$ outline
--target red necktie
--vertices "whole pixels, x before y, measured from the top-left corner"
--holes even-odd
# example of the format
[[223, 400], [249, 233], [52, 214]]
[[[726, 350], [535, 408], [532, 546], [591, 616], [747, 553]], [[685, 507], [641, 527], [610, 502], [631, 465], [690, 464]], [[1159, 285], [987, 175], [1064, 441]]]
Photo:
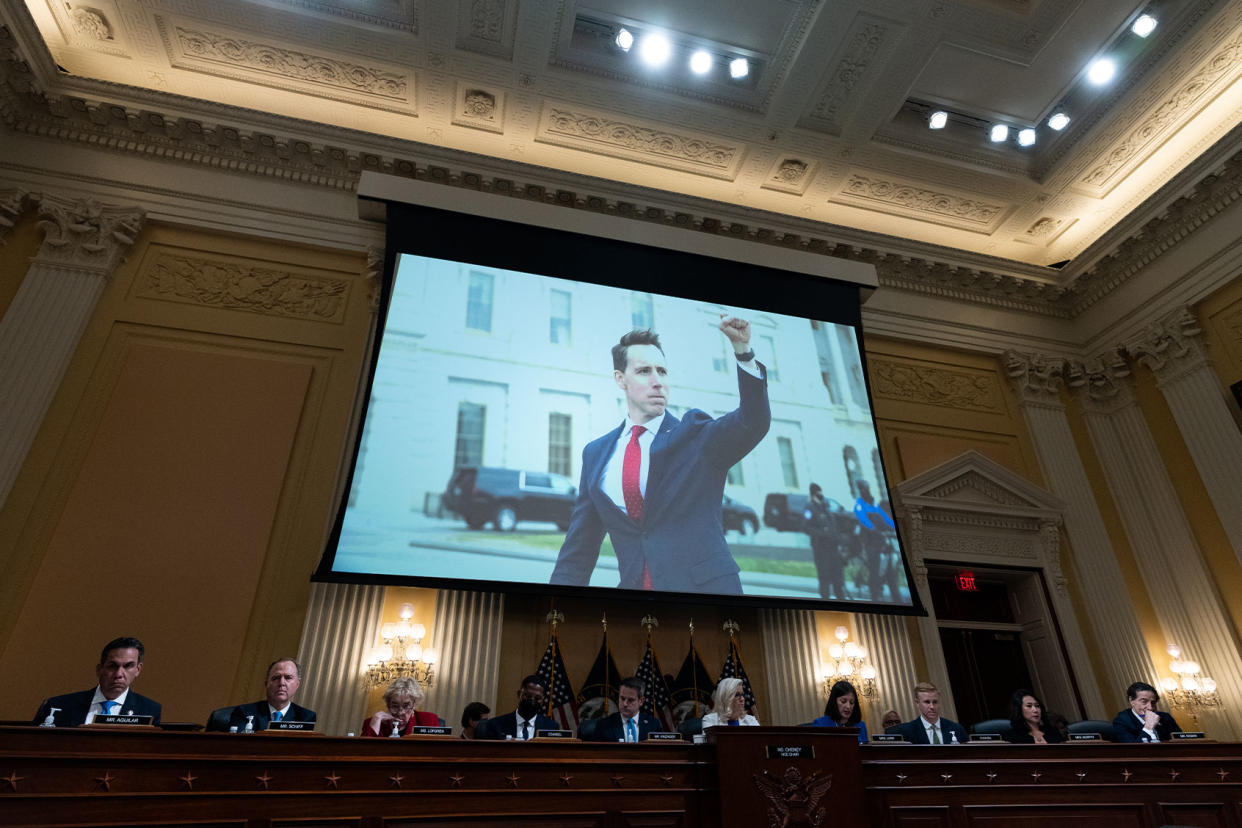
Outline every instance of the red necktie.
[[[642, 426], [633, 426], [631, 440], [627, 445], [623, 459], [622, 476], [622, 491], [627, 513], [635, 523], [641, 523], [644, 504], [640, 486], [641, 454], [640, 437], [647, 429]], [[654, 589], [649, 569], [645, 561], [642, 576], [642, 588], [648, 590]]]

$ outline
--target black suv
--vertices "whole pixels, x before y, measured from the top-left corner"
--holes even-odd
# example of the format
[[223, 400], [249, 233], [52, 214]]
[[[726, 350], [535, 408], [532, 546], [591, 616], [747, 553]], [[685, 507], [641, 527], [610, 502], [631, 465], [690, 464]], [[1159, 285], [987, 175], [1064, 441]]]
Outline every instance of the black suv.
[[759, 527], [759, 520], [755, 510], [733, 499], [724, 494], [722, 501], [722, 521], [724, 530], [736, 530], [746, 537], [753, 536]]
[[512, 531], [519, 521], [545, 521], [555, 523], [562, 532], [568, 529], [577, 491], [571, 480], [559, 474], [492, 467], [459, 467], [454, 472], [442, 497], [442, 507], [463, 517], [470, 529], [480, 529], [490, 521], [497, 531]]

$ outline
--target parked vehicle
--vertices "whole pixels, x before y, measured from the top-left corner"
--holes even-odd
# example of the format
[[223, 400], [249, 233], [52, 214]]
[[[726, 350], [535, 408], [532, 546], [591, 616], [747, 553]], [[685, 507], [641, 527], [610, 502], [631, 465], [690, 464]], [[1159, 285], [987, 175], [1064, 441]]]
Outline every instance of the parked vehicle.
[[725, 495], [722, 500], [722, 524], [725, 531], [734, 530], [746, 537], [753, 536], [759, 528], [759, 519], [755, 510]]
[[804, 515], [809, 495], [797, 493], [770, 493], [765, 497], [763, 519], [764, 526], [781, 531], [806, 532], [806, 520]]
[[559, 474], [493, 467], [468, 467], [456, 468], [442, 497], [443, 508], [461, 516], [471, 529], [480, 529], [490, 522], [497, 531], [513, 531], [520, 521], [542, 521], [555, 523], [562, 532], [568, 529], [577, 491], [571, 480]]

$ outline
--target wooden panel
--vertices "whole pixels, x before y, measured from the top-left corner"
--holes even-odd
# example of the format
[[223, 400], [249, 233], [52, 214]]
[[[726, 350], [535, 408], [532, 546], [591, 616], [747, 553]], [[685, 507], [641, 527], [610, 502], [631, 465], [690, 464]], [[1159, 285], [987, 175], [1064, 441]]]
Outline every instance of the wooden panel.
[[1238, 823], [1231, 817], [1231, 809], [1226, 802], [1201, 802], [1173, 803], [1163, 802], [1157, 804], [1156, 809], [1161, 823], [1180, 826], [1193, 826], [1197, 828], [1225, 828], [1234, 826]]
[[890, 824], [895, 828], [948, 828], [952, 823], [948, 806], [927, 807], [919, 806], [912, 807], [893, 807], [890, 812]]
[[972, 828], [1066, 828], [1077, 828], [1088, 821], [1092, 828], [1140, 828], [1145, 825], [1143, 806], [1134, 804], [1098, 805], [1073, 802], [1054, 806], [1036, 806], [1017, 803], [1001, 806], [964, 806], [966, 824]]

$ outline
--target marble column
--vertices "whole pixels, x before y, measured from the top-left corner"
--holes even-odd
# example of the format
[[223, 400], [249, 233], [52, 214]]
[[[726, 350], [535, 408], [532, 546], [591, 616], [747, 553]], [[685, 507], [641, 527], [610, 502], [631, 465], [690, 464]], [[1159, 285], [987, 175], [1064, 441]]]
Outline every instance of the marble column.
[[877, 698], [865, 702], [864, 714], [870, 732], [879, 732], [881, 719], [885, 710], [896, 709], [903, 721], [914, 717], [911, 689], [920, 680], [915, 674], [906, 616], [871, 613], [858, 613], [853, 616], [853, 627], [858, 641], [868, 651], [868, 661], [876, 670]]
[[1185, 307], [1152, 325], [1126, 344], [1126, 348], [1135, 359], [1153, 372], [1206, 489], [1236, 557], [1242, 560], [1242, 434], [1233, 418], [1225, 396], [1227, 392], [1212, 368], [1201, 337], [1202, 330], [1192, 313]]
[[1203, 716], [1205, 728], [1217, 739], [1235, 739], [1242, 735], [1242, 657], [1237, 649], [1233, 628], [1211, 575], [1178, 500], [1177, 494], [1133, 393], [1127, 363], [1115, 352], [1082, 364], [1067, 366], [1066, 379], [1083, 408], [1089, 432], [1119, 511], [1152, 606], [1170, 643], [1180, 645], [1186, 657], [1195, 660], [1217, 681], [1223, 707]]
[[[1156, 681], [1157, 676], [1137, 618], [1124, 590], [1116, 588], [1123, 580], [1104, 522], [1071, 432], [1061, 395], [1063, 360], [1012, 352], [1005, 355], [1005, 367], [1017, 392], [1045, 480], [1051, 491], [1064, 501], [1063, 520], [1073, 554], [1069, 573], [1084, 599], [1085, 609], [1101, 649], [1102, 667], [1113, 689], [1118, 692], [1136, 680]], [[1090, 666], [1080, 634], [1070, 648], [1070, 654], [1090, 716], [1098, 718], [1109, 717], [1120, 700], [1110, 699], [1111, 705], [1102, 701], [1094, 677], [1090, 677], [1091, 692], [1084, 686]], [[1068, 600], [1057, 602], [1058, 615], [1073, 614]]]
[[134, 241], [145, 215], [139, 209], [104, 205], [91, 201], [71, 201], [45, 195], [37, 197], [41, 229], [46, 235], [0, 325], [0, 424], [0, 506], [8, 495], [71, 358], [111, 274]]
[[761, 723], [775, 725], [794, 725], [809, 721], [822, 713], [824, 701], [819, 692], [819, 651], [813, 611], [790, 609], [764, 609], [759, 612], [765, 662], [764, 667], [768, 698], [762, 701], [768, 712], [767, 718]]
[[298, 652], [303, 671], [303, 682], [297, 702], [317, 712], [318, 731], [339, 737], [350, 730], [357, 732], [361, 722], [368, 712], [364, 709], [367, 693], [363, 681], [370, 648], [377, 635], [383, 605], [384, 587], [313, 582]]
[[439, 714], [456, 730], [460, 730], [460, 716], [466, 704], [473, 701], [481, 701], [497, 712], [497, 698], [504, 601], [504, 594], [451, 590], [439, 590], [430, 645], [439, 653], [439, 661], [433, 686], [428, 690], [425, 708]]

